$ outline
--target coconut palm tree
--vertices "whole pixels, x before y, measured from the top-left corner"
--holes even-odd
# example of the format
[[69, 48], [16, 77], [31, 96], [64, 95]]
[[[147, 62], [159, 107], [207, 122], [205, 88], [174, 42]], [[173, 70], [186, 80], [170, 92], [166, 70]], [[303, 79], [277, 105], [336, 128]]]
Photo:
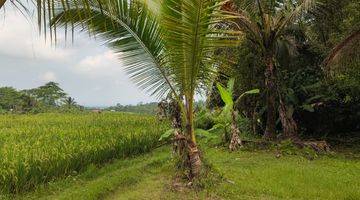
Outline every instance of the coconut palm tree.
[[70, 97], [68, 97], [63, 100], [63, 104], [69, 108], [71, 108], [77, 106], [77, 103], [74, 98]]
[[[288, 28], [296, 23], [300, 20], [302, 15], [314, 7], [316, 3], [315, 0], [300, 0], [296, 1], [292, 0], [245, 0], [241, 1], [237, 0], [233, 0], [223, 7], [224, 10], [237, 13], [239, 17], [235, 21], [236, 27], [245, 33], [248, 40], [258, 47], [257, 49], [263, 59], [264, 67], [266, 95], [267, 115], [266, 129], [264, 135], [264, 139], [274, 139], [276, 130], [275, 128], [276, 120], [276, 100], [278, 93], [276, 71], [277, 67], [276, 56], [282, 51], [283, 47], [290, 47], [292, 43], [286, 32]], [[294, 125], [295, 123], [291, 116], [288, 116], [283, 113], [279, 116], [284, 116], [288, 118], [282, 120], [283, 126], [290, 125]], [[295, 133], [290, 133], [286, 130], [296, 130], [296, 127], [284, 127], [284, 134], [292, 136], [297, 134]], [[278, 112], [287, 112], [282, 105]]]
[[146, 2], [122, 0], [89, 0], [87, 5], [80, 2], [75, 2], [65, 9], [60, 10], [52, 20], [52, 26], [70, 25], [74, 27], [79, 26], [86, 29], [90, 33], [101, 39], [119, 55], [127, 72], [135, 83], [141, 88], [150, 92], [157, 97], [174, 96], [180, 108], [185, 129], [184, 136], [187, 146], [187, 155], [191, 177], [197, 177], [201, 170], [201, 159], [194, 132], [193, 118], [194, 106], [194, 97], [196, 92], [213, 80], [212, 78], [216, 72], [216, 66], [213, 59], [213, 53], [215, 49], [236, 43], [237, 33], [233, 31], [219, 30], [218, 23], [235, 17], [229, 14], [224, 14], [221, 8], [226, 2], [221, 0], [163, 0], [156, 14], [149, 9]]

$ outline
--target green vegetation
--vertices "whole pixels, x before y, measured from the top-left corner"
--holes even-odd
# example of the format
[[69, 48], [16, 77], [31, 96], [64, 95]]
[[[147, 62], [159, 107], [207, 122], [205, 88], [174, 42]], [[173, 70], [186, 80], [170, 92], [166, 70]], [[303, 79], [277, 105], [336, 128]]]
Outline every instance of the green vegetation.
[[211, 199], [322, 199], [326, 200], [347, 199], [360, 199], [360, 193], [358, 189], [360, 185], [359, 181], [360, 160], [347, 158], [342, 154], [323, 156], [311, 161], [301, 156], [291, 155], [275, 158], [275, 152], [269, 151], [248, 151], [244, 150], [230, 153], [225, 149], [206, 148], [205, 161], [212, 163], [213, 173], [216, 179], [204, 180], [202, 190], [195, 190], [181, 186], [181, 183], [174, 182], [174, 168], [168, 147], [163, 147], [150, 153], [133, 158], [122, 160], [118, 160], [113, 163], [100, 168], [92, 166], [79, 175], [69, 177], [39, 188], [33, 192], [17, 196], [16, 199], [76, 199], [80, 200], [103, 199]]
[[118, 104], [115, 106], [111, 106], [105, 109], [106, 110], [111, 111], [124, 112], [128, 112], [142, 114], [148, 114], [155, 115], [157, 110], [158, 103], [154, 102], [150, 103], [139, 103], [135, 105], [124, 105]]
[[[42, 199], [97, 199], [101, 198], [118, 199], [264, 199], [360, 199], [360, 165], [356, 149], [358, 135], [360, 130], [360, 87], [359, 76], [360, 11], [358, 0], [166, 0], [149, 2], [144, 0], [36, 0], [39, 30], [50, 28], [50, 36], [56, 39], [57, 30], [73, 31], [79, 27], [100, 39], [119, 56], [129, 77], [141, 88], [158, 97], [165, 98], [159, 103], [158, 116], [163, 120], [171, 119], [172, 127], [168, 132], [169, 124], [161, 124], [150, 116], [111, 113], [99, 114], [76, 114], [6, 115], [0, 116], [0, 187], [7, 198]], [[70, 111], [79, 109], [74, 99], [67, 96], [57, 83], [51, 82], [38, 88], [20, 91], [10, 87], [0, 88], [0, 108], [3, 113], [32, 113], [47, 112], [61, 108]], [[334, 137], [341, 144], [350, 146], [355, 156], [351, 156], [330, 152], [328, 143], [324, 139], [334, 142]], [[173, 158], [162, 148], [141, 157], [123, 160], [123, 158], [150, 151], [159, 144], [159, 136], [161, 141], [173, 142]], [[147, 105], [111, 107], [107, 110], [143, 112], [151, 113], [152, 104]], [[195, 95], [207, 93], [206, 106], [196, 108]], [[224, 138], [232, 153], [224, 149], [220, 137]], [[12, 3], [26, 10], [20, 0], [13, 0]], [[205, 138], [201, 151], [198, 144], [199, 138]], [[100, 166], [116, 158], [121, 158], [110, 165]], [[6, 0], [0, 0], [1, 8]], [[228, 88], [221, 86], [228, 82]]]
[[244, 96], [249, 95], [259, 94], [259, 89], [254, 89], [246, 92], [242, 94], [234, 101], [233, 93], [234, 83], [234, 79], [230, 79], [228, 83], [227, 88], [224, 87], [220, 84], [216, 84], [219, 91], [221, 98], [225, 105], [222, 110], [222, 112], [213, 120], [217, 123], [209, 131], [219, 130], [224, 133], [224, 138], [225, 142], [230, 144], [229, 147], [230, 150], [234, 151], [242, 145], [241, 139], [239, 137], [240, 130], [239, 129], [239, 122], [243, 121], [241, 117], [239, 117], [238, 113], [235, 108], [236, 106]]
[[78, 105], [77, 104], [74, 98], [68, 96], [64, 91], [59, 85], [58, 83], [53, 82], [49, 82], [44, 85], [37, 88], [22, 90], [18, 90], [14, 88], [10, 87], [0, 87], [0, 113], [33, 113], [56, 112], [71, 112], [83, 110], [83, 107]]
[[[207, 99], [208, 107], [212, 110], [222, 107], [223, 103], [216, 88], [217, 81], [225, 85], [230, 78], [235, 78], [234, 91], [234, 99], [244, 92], [258, 87], [261, 92], [258, 96], [247, 97], [237, 107], [241, 115], [250, 121], [253, 134], [262, 137], [267, 127], [268, 114], [267, 95], [269, 95], [265, 80], [266, 61], [264, 51], [273, 50], [274, 57], [272, 61], [274, 65], [277, 92], [271, 92], [275, 97], [275, 103], [276, 121], [274, 133], [276, 137], [288, 137], [280, 117], [279, 108], [284, 106], [283, 113], [291, 121], [297, 124], [295, 131], [300, 138], [322, 139], [360, 130], [356, 124], [360, 120], [359, 81], [359, 66], [360, 16], [358, 0], [323, 0], [313, 1], [311, 12], [305, 12], [297, 16], [296, 20], [289, 24], [280, 28], [279, 35], [272, 37], [270, 33], [278, 28], [276, 24], [282, 21], [280, 16], [287, 13], [305, 1], [270, 1], [234, 0], [225, 8], [239, 13], [243, 18], [237, 22], [247, 36], [237, 48], [220, 49], [219, 59], [228, 59], [231, 63], [222, 65], [218, 69], [218, 76], [208, 91], [210, 94]], [[335, 50], [336, 55], [326, 68], [324, 66], [324, 59]], [[267, 49], [261, 48], [264, 42], [272, 43]], [[344, 44], [343, 49], [336, 44]], [[275, 12], [270, 10], [275, 6]], [[263, 36], [262, 40], [256, 39]]]
[[83, 26], [91, 35], [95, 35], [101, 38], [105, 44], [116, 51], [122, 60], [126, 64], [125, 69], [134, 82], [141, 88], [161, 97], [172, 97], [179, 107], [185, 129], [181, 132], [187, 137], [187, 146], [181, 154], [187, 154], [186, 158], [189, 160], [190, 177], [197, 177], [201, 170], [201, 162], [194, 131], [194, 103], [196, 92], [201, 89], [203, 85], [208, 85], [215, 76], [216, 66], [212, 64], [216, 56], [215, 51], [219, 48], [232, 46], [237, 44], [241, 35], [239, 31], [232, 31], [220, 28], [217, 24], [224, 19], [234, 19], [237, 17], [221, 8], [227, 1], [209, 0], [185, 0], [181, 1], [165, 0], [159, 5], [159, 12], [155, 13], [149, 9], [146, 1], [130, 1], [126, 0], [114, 1], [106, 1], [91, 0], [87, 1], [81, 1], [68, 5], [63, 4], [58, 5], [58, 13], [53, 17], [51, 24], [53, 28], [69, 25], [74, 27]]
[[121, 158], [149, 151], [157, 145], [158, 139], [167, 126], [166, 124], [162, 125], [157, 122], [155, 118], [143, 115], [133, 115], [117, 113], [106, 113], [104, 114], [50, 114], [28, 115], [4, 115], [0, 116], [0, 139], [1, 143], [0, 156], [1, 191], [17, 193], [21, 191], [28, 190], [34, 187], [38, 184], [47, 182], [58, 177], [64, 177], [78, 172], [86, 168], [92, 164], [98, 165], [109, 161], [115, 158]]

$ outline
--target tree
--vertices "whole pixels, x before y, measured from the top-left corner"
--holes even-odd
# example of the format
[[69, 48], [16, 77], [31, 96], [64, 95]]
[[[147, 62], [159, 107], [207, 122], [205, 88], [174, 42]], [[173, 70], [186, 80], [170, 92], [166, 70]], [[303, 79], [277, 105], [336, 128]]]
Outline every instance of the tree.
[[1, 88], [0, 89], [0, 109], [3, 109], [8, 111], [25, 112], [29, 111], [30, 110], [36, 106], [37, 102], [36, 100], [28, 95], [21, 91], [19, 91], [11, 87], [3, 87]]
[[22, 96], [20, 92], [19, 92], [15, 89], [11, 87], [3, 87], [1, 88], [0, 89], [0, 108], [3, 109], [10, 111], [8, 110], [20, 109], [22, 103], [21, 96]]
[[37, 99], [38, 101], [43, 103], [44, 105], [49, 106], [55, 107], [56, 106], [62, 101], [65, 99], [66, 95], [62, 88], [60, 88], [59, 84], [54, 82], [49, 82], [44, 85], [37, 88], [32, 89], [28, 90], [24, 90], [25, 93]]
[[[85, 26], [89, 32], [104, 39], [105, 43], [115, 51], [126, 65], [126, 70], [135, 83], [141, 88], [150, 92], [158, 97], [164, 97], [172, 94], [180, 108], [184, 125], [188, 159], [191, 177], [199, 176], [201, 169], [200, 153], [196, 141], [193, 122], [194, 98], [196, 92], [211, 82], [216, 70], [213, 58], [213, 52], [217, 48], [236, 43], [237, 32], [220, 30], [216, 25], [222, 20], [234, 18], [232, 15], [223, 13], [220, 8], [226, 2], [221, 0], [163, 0], [158, 13], [154, 14], [148, 7], [146, 3], [125, 0], [95, 1], [91, 0], [86, 5], [78, 2], [59, 13], [52, 21], [53, 26], [59, 26], [68, 24]], [[92, 12], [87, 12], [88, 7]]]
[[77, 106], [77, 103], [74, 98], [70, 97], [68, 97], [64, 99], [63, 102], [66, 107], [71, 108]]
[[[256, 0], [247, 0], [245, 1], [234, 1], [227, 4], [223, 9], [233, 12], [237, 12], [239, 17], [235, 20], [236, 27], [245, 33], [246, 39], [256, 46], [259, 51], [265, 66], [264, 68], [266, 95], [267, 117], [266, 128], [264, 135], [264, 139], [272, 139], [275, 137], [276, 129], [276, 98], [279, 94], [277, 84], [276, 70], [277, 66], [276, 57], [285, 48], [291, 48], [292, 41], [286, 31], [293, 24], [300, 21], [302, 14], [315, 7], [315, 0], [304, 0], [300, 1], [284, 0], [268, 0], [264, 1]], [[284, 128], [284, 130], [295, 130], [292, 128]], [[294, 135], [291, 133], [283, 132], [286, 135]], [[283, 125], [294, 124], [295, 123], [287, 123]], [[294, 122], [292, 118], [287, 120]], [[280, 113], [285, 110], [280, 109]]]

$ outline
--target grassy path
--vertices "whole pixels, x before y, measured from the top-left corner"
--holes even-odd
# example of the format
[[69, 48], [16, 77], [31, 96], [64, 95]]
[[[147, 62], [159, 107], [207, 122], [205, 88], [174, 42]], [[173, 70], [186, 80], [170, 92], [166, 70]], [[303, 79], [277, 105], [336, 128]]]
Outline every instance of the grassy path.
[[232, 153], [219, 149], [207, 149], [205, 156], [208, 162], [212, 163], [214, 169], [223, 175], [225, 180], [198, 192], [187, 189], [181, 192], [171, 190], [171, 183], [173, 171], [169, 147], [164, 147], [147, 154], [130, 159], [116, 161], [99, 169], [93, 166], [80, 175], [57, 181], [43, 188], [39, 188], [34, 192], [15, 197], [18, 199], [75, 199], [79, 200], [104, 199], [111, 200], [132, 199], [136, 200], [147, 199], [246, 199], [330, 199], [360, 199], [360, 159], [346, 159], [341, 156], [334, 156], [330, 157], [324, 156], [311, 161], [299, 156], [286, 156], [276, 159], [274, 153], [261, 151], [257, 152], [249, 152], [243, 151]]
[[54, 200], [58, 199], [71, 200], [73, 199], [80, 200], [103, 199], [114, 191], [121, 188], [125, 190], [131, 186], [136, 185], [141, 182], [147, 177], [154, 173], [159, 173], [158, 166], [168, 166], [170, 162], [169, 154], [165, 148], [161, 148], [149, 153], [132, 158], [121, 160], [117, 160], [104, 166], [99, 168], [93, 165], [79, 175], [74, 176], [70, 176], [64, 179], [55, 181], [50, 183], [45, 186], [39, 187], [35, 191], [15, 196], [0, 196], [0, 199], [19, 199], [23, 200], [27, 199], [42, 200], [48, 199]]

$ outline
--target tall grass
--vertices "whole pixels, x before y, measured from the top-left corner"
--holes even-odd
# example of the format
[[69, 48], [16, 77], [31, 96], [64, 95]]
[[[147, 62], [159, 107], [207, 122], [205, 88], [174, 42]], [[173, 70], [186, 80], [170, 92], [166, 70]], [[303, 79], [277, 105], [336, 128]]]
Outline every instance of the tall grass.
[[2, 192], [7, 192], [17, 193], [25, 190], [29, 190], [39, 184], [47, 182], [55, 178], [73, 174], [85, 168], [90, 164], [100, 164], [115, 158], [120, 158], [141, 153], [148, 151], [156, 145], [159, 137], [168, 124], [159, 124], [155, 118], [149, 116], [117, 113], [105, 113], [103, 114], [44, 114], [27, 116], [25, 115], [6, 115], [0, 116], [0, 188]]

